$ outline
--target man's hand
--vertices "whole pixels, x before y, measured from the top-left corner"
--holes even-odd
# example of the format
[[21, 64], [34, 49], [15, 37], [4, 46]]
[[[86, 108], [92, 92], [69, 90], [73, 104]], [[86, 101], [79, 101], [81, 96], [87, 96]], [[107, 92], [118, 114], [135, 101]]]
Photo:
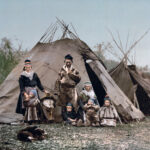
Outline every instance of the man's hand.
[[44, 91], [45, 94], [49, 94], [49, 91], [45, 90]]
[[70, 69], [68, 72], [68, 74], [72, 74], [73, 73]]

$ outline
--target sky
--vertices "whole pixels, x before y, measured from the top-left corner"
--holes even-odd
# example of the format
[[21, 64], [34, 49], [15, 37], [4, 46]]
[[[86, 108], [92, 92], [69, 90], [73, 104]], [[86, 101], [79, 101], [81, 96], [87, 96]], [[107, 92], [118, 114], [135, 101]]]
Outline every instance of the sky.
[[[117, 32], [119, 32], [121, 40], [123, 44], [125, 50], [126, 40], [129, 32], [129, 38], [128, 47], [143, 34], [147, 30], [150, 28], [150, 0], [0, 0], [0, 39], [6, 37], [12, 40], [14, 45], [16, 46], [22, 42], [23, 49], [31, 49], [39, 40], [48, 27], [51, 23], [55, 23], [57, 17], [65, 21], [67, 24], [72, 23], [76, 30], [81, 40], [85, 41], [93, 50], [94, 46], [98, 44], [103, 42], [105, 43], [109, 42], [113, 43], [112, 39], [109, 33], [108, 34], [108, 29], [112, 31], [115, 38], [118, 42]], [[134, 49], [131, 54], [130, 59], [134, 58], [136, 64], [142, 66], [148, 65], [150, 68], [150, 31], [139, 43]], [[114, 47], [119, 56], [120, 55], [116, 48]], [[111, 54], [107, 54], [107, 57], [111, 57]]]

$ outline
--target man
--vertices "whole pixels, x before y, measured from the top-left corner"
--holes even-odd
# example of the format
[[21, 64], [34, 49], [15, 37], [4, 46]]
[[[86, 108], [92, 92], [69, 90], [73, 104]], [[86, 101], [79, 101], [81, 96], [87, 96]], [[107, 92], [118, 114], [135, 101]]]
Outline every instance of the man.
[[73, 67], [73, 57], [69, 54], [65, 56], [65, 64], [61, 69], [59, 73], [59, 76], [56, 82], [55, 87], [56, 90], [59, 91], [60, 95], [60, 101], [59, 105], [64, 106], [66, 105], [66, 103], [70, 102], [72, 103], [74, 108], [77, 109], [77, 93], [76, 88], [75, 88], [78, 83], [80, 82], [81, 78], [78, 71]]

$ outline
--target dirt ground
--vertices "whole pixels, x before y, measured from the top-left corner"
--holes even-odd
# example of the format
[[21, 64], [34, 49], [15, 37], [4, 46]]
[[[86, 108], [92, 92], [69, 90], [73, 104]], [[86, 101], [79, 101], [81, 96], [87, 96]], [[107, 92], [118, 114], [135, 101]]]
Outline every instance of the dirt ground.
[[139, 123], [137, 122], [132, 123], [128, 124], [119, 125], [115, 128], [89, 127], [79, 127], [65, 126], [62, 124], [43, 124], [37, 125], [40, 127], [44, 129], [45, 129], [48, 134], [47, 138], [45, 140], [41, 141], [35, 141], [31, 143], [23, 142], [17, 140], [17, 132], [21, 129], [25, 127], [24, 125], [20, 125], [16, 126], [12, 125], [0, 125], [0, 150], [60, 150], [58, 149], [67, 150], [77, 150], [75, 149], [82, 150], [136, 150], [150, 150], [150, 117], [149, 117], [144, 121]]

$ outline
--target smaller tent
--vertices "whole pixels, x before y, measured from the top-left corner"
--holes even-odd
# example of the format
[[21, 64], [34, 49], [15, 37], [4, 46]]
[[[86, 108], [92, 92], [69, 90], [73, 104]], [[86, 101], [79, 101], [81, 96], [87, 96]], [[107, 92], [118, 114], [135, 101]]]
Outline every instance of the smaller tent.
[[[127, 38], [126, 49], [126, 53], [123, 49], [122, 43], [120, 39], [120, 37], [118, 34], [119, 39], [119, 43], [116, 41], [112, 33], [109, 31], [112, 37], [113, 41], [116, 45], [117, 47], [123, 55], [123, 57], [118, 65], [109, 72], [111, 76], [117, 84], [121, 89], [127, 96], [135, 106], [141, 110], [145, 114], [150, 114], [150, 86], [149, 82], [142, 77], [141, 73], [137, 70], [136, 65], [132, 65], [133, 64], [129, 58], [128, 56], [133, 49], [143, 37], [147, 34], [149, 30], [148, 30], [134, 43], [127, 49], [127, 46], [128, 40]], [[128, 61], [131, 65], [127, 65], [128, 63]]]
[[150, 82], [150, 71], [140, 71], [140, 75], [148, 82]]
[[117, 66], [117, 67], [110, 71], [110, 74], [111, 76], [117, 84], [128, 97], [132, 102], [135, 106], [140, 108], [140, 110], [142, 110], [144, 114], [150, 114], [150, 83], [143, 79], [143, 78], [137, 70], [136, 66], [134, 65], [127, 65], [127, 67], [123, 61]]

